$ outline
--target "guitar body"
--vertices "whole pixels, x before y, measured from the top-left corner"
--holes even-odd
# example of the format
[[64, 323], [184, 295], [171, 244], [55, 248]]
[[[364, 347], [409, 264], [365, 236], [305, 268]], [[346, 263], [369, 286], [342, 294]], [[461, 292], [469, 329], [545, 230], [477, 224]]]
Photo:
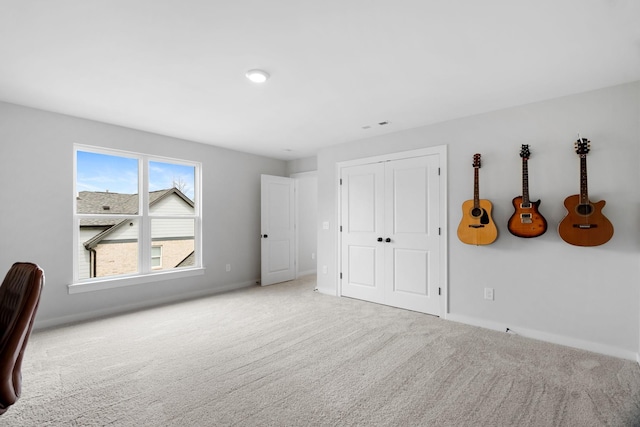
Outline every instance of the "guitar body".
[[601, 212], [606, 203], [605, 200], [593, 203], [589, 200], [589, 204], [580, 204], [580, 195], [576, 194], [570, 196], [565, 199], [564, 204], [568, 214], [565, 217], [560, 223], [558, 229], [559, 234], [564, 241], [570, 244], [578, 246], [596, 246], [601, 245], [609, 241], [613, 235], [613, 225]]
[[492, 209], [492, 205], [490, 201], [485, 199], [479, 199], [479, 208], [474, 208], [474, 200], [468, 200], [463, 203], [462, 208], [462, 218], [457, 233], [460, 240], [464, 243], [474, 245], [487, 245], [493, 243], [496, 239], [498, 234], [496, 225], [491, 216]]
[[523, 207], [523, 196], [519, 196], [514, 198], [512, 202], [515, 210], [508, 222], [508, 230], [514, 235], [518, 237], [525, 238], [537, 237], [545, 233], [547, 229], [547, 220], [539, 213], [538, 208], [540, 204], [540, 200], [533, 202], [529, 201], [529, 207]]

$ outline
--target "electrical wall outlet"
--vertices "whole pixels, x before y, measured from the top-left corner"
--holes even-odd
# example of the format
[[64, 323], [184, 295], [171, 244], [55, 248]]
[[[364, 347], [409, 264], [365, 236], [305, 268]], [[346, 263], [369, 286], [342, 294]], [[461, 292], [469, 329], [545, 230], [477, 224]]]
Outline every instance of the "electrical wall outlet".
[[494, 288], [484, 288], [484, 299], [493, 301], [494, 299]]
[[226, 264], [226, 272], [230, 272], [231, 270], [231, 266], [230, 264]]
[[322, 268], [322, 270], [323, 274], [327, 274], [328, 272], [328, 268], [325, 264]]

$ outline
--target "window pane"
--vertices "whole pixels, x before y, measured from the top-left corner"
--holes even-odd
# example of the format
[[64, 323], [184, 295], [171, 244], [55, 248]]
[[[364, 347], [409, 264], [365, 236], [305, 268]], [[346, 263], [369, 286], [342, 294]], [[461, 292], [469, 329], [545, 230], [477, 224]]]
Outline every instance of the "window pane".
[[[195, 266], [194, 258], [195, 259], [194, 229], [195, 221], [192, 219], [173, 219], [152, 219], [151, 224], [151, 233], [154, 246], [162, 246], [162, 258], [160, 264], [163, 270], [184, 267]], [[152, 266], [153, 264], [153, 251], [152, 253]]]
[[160, 269], [162, 266], [162, 246], [153, 246], [151, 249], [151, 267], [154, 269]]
[[103, 220], [99, 218], [84, 219], [80, 220], [78, 248], [79, 252], [78, 261], [78, 274], [79, 279], [129, 274], [138, 272], [138, 219], [112, 220]]
[[[176, 189], [178, 194], [185, 196], [190, 203], [192, 208], [195, 201], [194, 195], [195, 187], [195, 167], [185, 165], [163, 162], [149, 161], [149, 201], [152, 214], [154, 204], [171, 190]], [[183, 214], [186, 212], [175, 212], [179, 214]], [[190, 211], [189, 214], [193, 214], [193, 210]]]
[[138, 159], [83, 151], [77, 151], [76, 192], [77, 214], [134, 214], [138, 212], [139, 203], [138, 190]]

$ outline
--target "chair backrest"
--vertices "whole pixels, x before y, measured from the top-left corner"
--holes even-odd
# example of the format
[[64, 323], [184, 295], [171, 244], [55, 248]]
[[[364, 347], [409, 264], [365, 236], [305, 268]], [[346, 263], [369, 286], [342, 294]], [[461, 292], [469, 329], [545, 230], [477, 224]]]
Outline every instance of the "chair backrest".
[[20, 397], [22, 383], [21, 368], [24, 351], [32, 329], [39, 302], [42, 289], [44, 285], [44, 272], [38, 265], [31, 263], [15, 263], [8, 272], [0, 288], [0, 416]]

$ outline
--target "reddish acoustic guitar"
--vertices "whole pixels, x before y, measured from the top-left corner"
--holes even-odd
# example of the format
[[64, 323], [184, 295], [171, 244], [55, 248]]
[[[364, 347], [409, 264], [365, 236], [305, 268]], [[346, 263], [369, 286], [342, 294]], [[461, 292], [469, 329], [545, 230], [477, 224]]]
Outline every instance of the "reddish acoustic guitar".
[[528, 161], [530, 154], [529, 146], [523, 143], [520, 153], [522, 160], [522, 196], [515, 197], [512, 202], [515, 210], [508, 223], [508, 229], [514, 236], [525, 238], [530, 238], [539, 236], [545, 233], [547, 229], [547, 220], [539, 213], [538, 208], [540, 204], [540, 200], [534, 202], [530, 201], [529, 195], [528, 178]]
[[590, 148], [590, 142], [585, 138], [579, 138], [575, 144], [576, 152], [580, 158], [580, 194], [568, 196], [564, 202], [567, 213], [559, 225], [558, 232], [562, 239], [567, 243], [578, 246], [596, 246], [604, 244], [610, 240], [614, 232], [612, 224], [601, 212], [606, 203], [604, 200], [594, 203], [589, 200], [587, 186], [587, 163], [586, 158]]

